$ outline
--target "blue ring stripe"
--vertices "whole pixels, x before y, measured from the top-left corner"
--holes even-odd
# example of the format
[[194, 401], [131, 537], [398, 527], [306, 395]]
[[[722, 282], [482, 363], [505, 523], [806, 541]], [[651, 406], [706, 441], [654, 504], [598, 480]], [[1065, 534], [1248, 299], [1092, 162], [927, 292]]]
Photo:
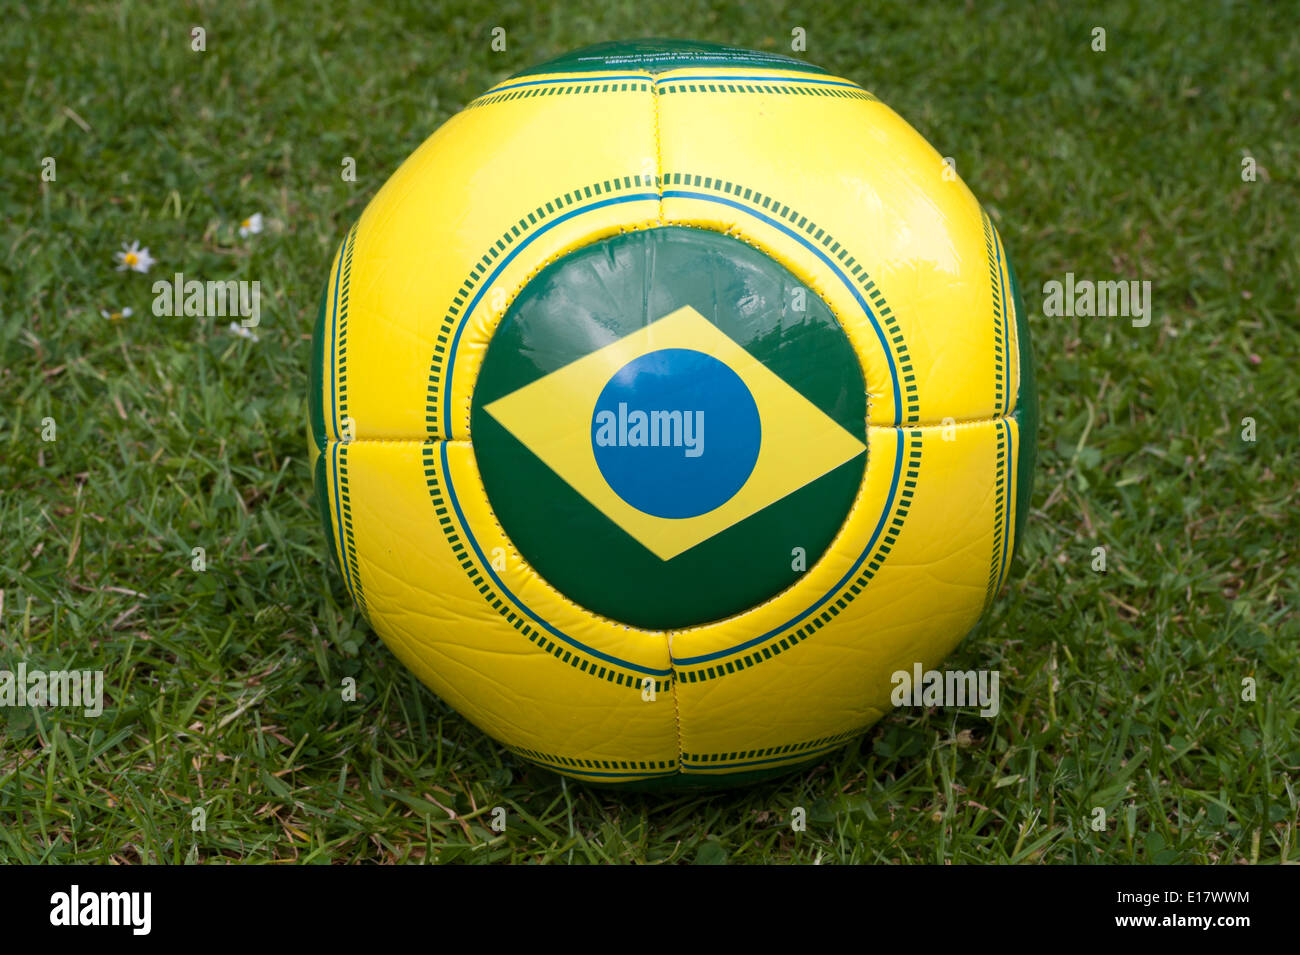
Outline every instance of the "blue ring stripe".
[[[461, 335], [466, 325], [468, 316], [501, 270], [535, 238], [564, 220], [597, 208], [623, 202], [649, 199], [660, 200], [659, 193], [630, 195], [603, 200], [573, 210], [554, 220], [514, 248], [481, 285], [479, 290], [465, 309], [449, 349], [447, 371], [444, 377], [444, 422], [450, 419], [452, 369]], [[901, 395], [892, 353], [873, 312], [837, 265], [802, 237], [766, 216], [737, 202], [703, 194], [674, 190], [662, 194], [715, 202], [728, 205], [761, 219], [788, 234], [822, 259], [861, 304], [872, 323], [889, 363], [895, 398], [895, 429], [900, 425]], [[604, 655], [567, 636], [536, 616], [493, 573], [459, 507], [446, 458], [446, 441], [441, 445], [445, 483], [463, 529], [484, 569], [502, 591], [534, 620], [559, 639], [569, 645], [626, 668], [653, 675], [672, 674], [672, 670], [656, 671]], [[867, 546], [837, 585], [784, 626], [799, 622], [827, 601], [856, 571], [871, 552], [894, 505], [903, 457], [903, 432], [897, 431], [898, 448], [889, 494], [876, 528]], [[731, 655], [769, 638], [779, 631], [775, 630], [736, 646], [699, 657], [672, 660], [674, 665], [689, 665]]]
[[453, 440], [450, 431], [452, 386], [455, 358], [461, 336], [468, 323], [468, 317], [499, 274], [514, 258], [534, 240], [559, 224], [578, 215], [607, 206], [634, 201], [660, 201], [659, 192], [649, 193], [637, 193], [597, 201], [570, 211], [554, 219], [534, 232], [512, 249], [480, 285], [479, 289], [461, 313], [461, 318], [448, 351], [447, 365], [443, 383], [444, 393], [442, 426], [447, 433], [443, 438]]
[[356, 594], [353, 584], [342, 510], [340, 498], [340, 492], [339, 461], [343, 446], [341, 442], [335, 441], [333, 445], [333, 479], [335, 494], [335, 501], [336, 521], [338, 525], [338, 539], [340, 554], [340, 559], [344, 572], [346, 585], [355, 603]]
[[874, 547], [892, 510], [898, 485], [904, 453], [903, 430], [895, 429], [897, 441], [896, 459], [886, 505], [882, 510], [880, 518], [866, 547], [843, 577], [815, 603], [784, 624], [748, 641], [720, 651], [688, 658], [674, 658], [674, 664], [680, 666], [690, 666], [735, 654], [767, 640], [801, 621], [815, 611], [852, 578]]
[[690, 198], [711, 201], [730, 206], [750, 214], [783, 232], [798, 241], [816, 255], [840, 277], [844, 285], [853, 295], [867, 315], [876, 333], [889, 363], [892, 382], [895, 411], [894, 428], [901, 425], [901, 392], [897, 372], [889, 345], [874, 313], [865, 299], [829, 257], [812, 243], [779, 222], [736, 201], [684, 190], [664, 190], [663, 198]]
[[455, 513], [484, 570], [500, 590], [509, 596], [514, 603], [540, 626], [567, 644], [575, 648], [611, 664], [653, 676], [670, 676], [672, 669], [655, 669], [620, 660], [586, 645], [562, 633], [549, 623], [538, 616], [507, 588], [497, 576], [484, 556], [461, 510], [451, 478], [447, 452], [448, 442], [442, 440], [439, 444], [444, 479]]
[[341, 439], [338, 426], [337, 399], [337, 329], [339, 285], [343, 268], [343, 259], [348, 239], [348, 234], [346, 231], [340, 247], [338, 261], [336, 267], [336, 283], [333, 306], [331, 317], [331, 352], [330, 356], [331, 406], [331, 418], [334, 435], [336, 441]]

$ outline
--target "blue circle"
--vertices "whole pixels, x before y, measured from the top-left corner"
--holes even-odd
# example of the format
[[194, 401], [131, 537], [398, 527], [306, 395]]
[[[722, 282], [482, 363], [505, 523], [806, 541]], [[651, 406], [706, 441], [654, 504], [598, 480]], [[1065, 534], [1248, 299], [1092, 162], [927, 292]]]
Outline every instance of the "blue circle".
[[591, 423], [592, 448], [600, 472], [613, 491], [633, 508], [660, 518], [688, 518], [707, 513], [727, 502], [746, 483], [756, 463], [761, 441], [761, 425], [757, 405], [741, 377], [723, 362], [699, 351], [669, 347], [634, 358], [610, 378], [597, 400]]

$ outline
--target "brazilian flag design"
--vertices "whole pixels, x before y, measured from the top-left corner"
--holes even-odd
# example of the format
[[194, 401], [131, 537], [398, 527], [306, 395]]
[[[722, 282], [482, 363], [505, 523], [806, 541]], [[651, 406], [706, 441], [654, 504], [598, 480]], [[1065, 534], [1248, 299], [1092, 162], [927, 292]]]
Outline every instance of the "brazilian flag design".
[[834, 538], [858, 491], [867, 457], [865, 389], [857, 355], [824, 302], [779, 264], [743, 241], [715, 232], [673, 226], [612, 237], [565, 256], [539, 274], [513, 303], [491, 340], [474, 394], [470, 432], [489, 500], [506, 533], [541, 576], [570, 599], [612, 620], [647, 629], [679, 628], [723, 618], [754, 606], [793, 584]]

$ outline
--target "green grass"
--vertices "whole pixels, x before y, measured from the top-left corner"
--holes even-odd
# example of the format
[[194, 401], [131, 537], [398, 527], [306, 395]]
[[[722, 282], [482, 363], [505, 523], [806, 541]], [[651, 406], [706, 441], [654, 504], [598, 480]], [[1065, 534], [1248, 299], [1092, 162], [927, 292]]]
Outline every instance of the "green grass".
[[[1295, 547], [1300, 408], [1296, 395], [1299, 37], [1285, 12], [1264, 5], [1151, 3], [1009, 7], [850, 2], [792, 7], [616, 2], [582, 8], [474, 1], [461, 4], [275, 4], [26, 3], [7, 10], [0, 38], [0, 219], [0, 581], [3, 666], [104, 668], [109, 708], [96, 720], [70, 709], [0, 709], [0, 862], [213, 861], [1262, 862], [1295, 860], [1300, 756]], [[1002, 713], [988, 721], [968, 710], [899, 711], [815, 770], [733, 794], [638, 797], [583, 788], [516, 761], [422, 688], [363, 625], [326, 560], [310, 501], [304, 421], [310, 322], [334, 242], [392, 170], [431, 131], [493, 81], [572, 46], [656, 33], [783, 51], [794, 25], [808, 29], [808, 59], [860, 81], [910, 120], [956, 167], [997, 220], [1036, 314], [1043, 282], [1064, 276], [1152, 281], [1156, 316], [1144, 330], [1121, 319], [1031, 317], [1041, 392], [1040, 462], [1033, 511], [1013, 577], [987, 622], [952, 657], [952, 666], [1002, 670]], [[263, 282], [261, 341], [243, 341], [212, 320], [154, 318], [150, 285], [174, 272]], [[137, 238], [160, 260], [150, 277], [113, 271], [113, 252]], [[270, 219], [265, 234], [241, 241], [234, 224], [256, 210]], [[336, 689], [344, 676], [357, 678], [361, 701], [345, 705]], [[190, 26], [206, 26], [207, 53], [189, 51]], [[508, 52], [490, 52], [490, 30], [507, 27]], [[487, 826], [494, 806], [509, 810], [504, 835]], [[1258, 182], [1241, 181], [1243, 154], [1258, 160]], [[342, 156], [357, 158], [357, 182], [339, 178]], [[40, 182], [43, 156], [57, 158], [57, 181]], [[1107, 28], [1107, 52], [1090, 50], [1092, 27]], [[208, 571], [191, 571], [191, 548], [206, 548]], [[1107, 548], [1108, 573], [1090, 569], [1095, 546]], [[1107, 810], [1106, 831], [1087, 828], [1094, 806]], [[99, 314], [125, 305], [136, 314], [115, 324]], [[807, 809], [807, 831], [791, 831], [793, 808]], [[1256, 419], [1257, 441], [1241, 440], [1242, 418]], [[192, 832], [191, 809], [202, 806], [207, 831]], [[1240, 699], [1245, 677], [1258, 681], [1256, 701]], [[41, 440], [44, 418], [56, 420], [57, 441]]]

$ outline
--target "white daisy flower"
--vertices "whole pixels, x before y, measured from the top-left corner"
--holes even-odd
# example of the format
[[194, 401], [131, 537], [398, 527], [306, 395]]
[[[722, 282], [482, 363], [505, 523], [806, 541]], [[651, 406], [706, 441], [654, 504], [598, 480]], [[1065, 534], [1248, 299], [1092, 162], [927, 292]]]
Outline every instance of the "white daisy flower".
[[124, 242], [122, 251], [115, 253], [115, 257], [118, 263], [117, 267], [118, 271], [130, 270], [146, 274], [157, 260], [151, 256], [148, 248], [141, 249], [137, 240], [128, 245]]
[[237, 322], [231, 322], [229, 326], [229, 330], [232, 334], [249, 340], [255, 342], [259, 340], [257, 335], [249, 328]]
[[111, 321], [119, 321], [132, 315], [134, 311], [129, 307], [125, 307], [118, 311], [110, 311], [102, 309], [100, 311], [102, 317]]
[[258, 212], [241, 221], [238, 234], [242, 237], [259, 234], [263, 231], [263, 219], [262, 214]]

